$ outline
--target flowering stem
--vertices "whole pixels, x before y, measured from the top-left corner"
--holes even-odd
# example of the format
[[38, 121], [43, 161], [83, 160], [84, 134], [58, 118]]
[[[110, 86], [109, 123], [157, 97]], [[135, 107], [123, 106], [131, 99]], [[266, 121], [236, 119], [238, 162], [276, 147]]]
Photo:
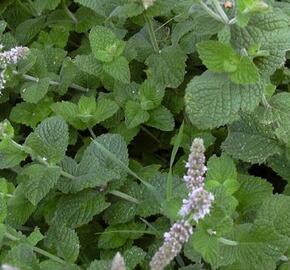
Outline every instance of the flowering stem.
[[159, 52], [159, 48], [155, 33], [152, 22], [151, 18], [149, 18], [149, 16], [145, 13], [144, 12], [144, 17], [146, 22], [149, 35], [152, 45], [155, 51], [155, 52]]
[[[17, 71], [14, 70], [13, 73], [14, 75], [18, 75], [22, 76], [25, 80], [36, 82], [39, 82], [39, 78], [30, 75], [24, 74], [22, 74]], [[85, 88], [79, 85], [73, 83], [73, 84], [70, 85], [70, 88], [80, 91], [84, 92], [88, 92], [90, 90], [87, 88]], [[49, 84], [53, 86], [57, 86], [61, 85], [61, 82], [57, 82], [57, 81], [50, 80]]]

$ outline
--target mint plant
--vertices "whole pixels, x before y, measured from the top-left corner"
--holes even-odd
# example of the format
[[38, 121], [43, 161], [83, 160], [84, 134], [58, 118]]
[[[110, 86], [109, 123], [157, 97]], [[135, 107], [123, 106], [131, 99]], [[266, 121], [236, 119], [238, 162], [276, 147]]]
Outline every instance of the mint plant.
[[220, 269], [289, 270], [290, 178], [290, 104], [289, 83], [290, 15], [288, 1], [236, 0], [178, 0], [5, 0], [0, 2], [0, 245], [0, 267], [4, 270], [127, 270]]

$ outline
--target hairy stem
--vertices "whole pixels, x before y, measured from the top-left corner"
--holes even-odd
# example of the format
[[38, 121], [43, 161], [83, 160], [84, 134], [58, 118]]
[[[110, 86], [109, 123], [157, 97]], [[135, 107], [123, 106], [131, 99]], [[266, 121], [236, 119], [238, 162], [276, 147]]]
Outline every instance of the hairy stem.
[[[24, 74], [22, 74], [14, 70], [13, 73], [15, 75], [19, 75], [23, 77], [23, 79], [30, 81], [37, 82], [39, 82], [39, 78], [30, 75]], [[85, 88], [79, 85], [73, 83], [73, 84], [70, 85], [70, 88], [80, 91], [84, 92], [88, 92], [90, 90], [87, 88]], [[51, 80], [49, 83], [49, 84], [53, 86], [57, 86], [61, 85], [61, 82], [59, 82]]]
[[236, 241], [231, 240], [221, 237], [217, 239], [219, 240], [218, 241], [223, 244], [230, 246], [237, 246], [238, 244], [238, 242]]
[[202, 1], [200, 1], [200, 4], [201, 6], [208, 14], [209, 15], [213, 18], [223, 23], [224, 22], [222, 18], [211, 9]]
[[217, 12], [220, 16], [225, 24], [229, 24], [229, 19], [228, 17], [221, 6], [219, 0], [212, 0], [213, 5], [215, 8]]
[[155, 33], [153, 26], [153, 24], [151, 18], [149, 18], [149, 16], [145, 13], [144, 12], [144, 16], [146, 23], [150, 39], [155, 52], [159, 52], [159, 48]]
[[65, 2], [65, 0], [63, 0], [62, 3], [64, 9], [67, 15], [71, 18], [75, 25], [76, 23], [77, 25], [78, 21], [77, 18], [75, 16], [69, 9]]

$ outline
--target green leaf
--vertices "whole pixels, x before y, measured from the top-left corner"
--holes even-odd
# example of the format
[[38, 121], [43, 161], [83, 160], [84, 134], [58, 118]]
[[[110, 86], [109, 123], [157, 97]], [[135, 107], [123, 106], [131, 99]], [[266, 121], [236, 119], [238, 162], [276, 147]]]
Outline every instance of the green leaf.
[[119, 125], [110, 129], [110, 133], [118, 134], [121, 135], [128, 145], [131, 141], [132, 141], [134, 137], [138, 134], [140, 130], [140, 125], [139, 127], [131, 128], [133, 129], [128, 129], [126, 124], [124, 123], [126, 122], [121, 122]]
[[88, 54], [90, 55], [77, 55], [74, 62], [77, 67], [81, 70], [87, 73], [92, 75], [97, 76], [101, 73], [102, 67], [101, 63], [96, 59], [95, 58], [93, 54]]
[[110, 269], [111, 263], [110, 261], [100, 260], [94, 260], [87, 269], [88, 270], [106, 270]]
[[244, 56], [243, 57], [242, 56], [235, 72], [230, 73], [230, 77], [232, 81], [238, 84], [243, 84], [256, 83], [259, 79], [259, 73], [257, 68], [254, 64], [248, 57]]
[[53, 222], [57, 227], [58, 223], [71, 228], [76, 228], [88, 223], [92, 220], [94, 216], [100, 213], [110, 205], [106, 202], [104, 195], [97, 193], [93, 191], [84, 191], [76, 194], [63, 196], [59, 201], [57, 205], [56, 210], [54, 214]]
[[[5, 218], [6, 220], [7, 212], [7, 203], [5, 199], [5, 195], [4, 193], [3, 195], [1, 191], [0, 198], [0, 222], [1, 224], [4, 223]], [[1, 241], [1, 236], [0, 239]]]
[[225, 124], [230, 123], [237, 119], [240, 111], [247, 112], [253, 111], [258, 105], [262, 98], [263, 91], [263, 87], [260, 83], [252, 85], [240, 85], [230, 82], [225, 75], [215, 74], [209, 72], [205, 72], [200, 76], [194, 78], [187, 86], [185, 100], [187, 113], [192, 123], [196, 126], [201, 129], [213, 128], [221, 126]]
[[38, 103], [46, 94], [48, 90], [49, 86], [50, 79], [48, 78], [45, 78], [41, 79], [37, 82], [26, 82], [22, 87], [21, 92], [21, 96], [24, 100], [25, 101], [31, 103]]
[[91, 143], [84, 154], [81, 164], [85, 167], [85, 164], [92, 164], [92, 159], [96, 165], [96, 159], [99, 165], [96, 169], [105, 173], [103, 174], [114, 175], [114, 179], [118, 179], [126, 175], [123, 167], [117, 166], [107, 154], [106, 152], [99, 148], [99, 147], [96, 143], [100, 144], [103, 148], [110, 152], [114, 154], [115, 158], [117, 158], [124, 166], [128, 166], [129, 163], [127, 146], [125, 142], [121, 136], [116, 134], [105, 134], [100, 136], [95, 140], [91, 142]]
[[237, 173], [235, 165], [233, 160], [228, 156], [224, 154], [223, 153], [221, 157], [213, 156], [208, 160], [207, 167], [208, 169], [206, 177], [206, 187], [212, 187], [217, 186], [221, 184], [224, 186], [229, 194], [232, 194], [239, 189], [239, 183], [237, 180]]
[[14, 129], [10, 122], [6, 119], [4, 121], [0, 122], [0, 138], [1, 140], [5, 138], [13, 139], [14, 137]]
[[66, 101], [60, 101], [62, 102], [58, 102], [51, 105], [51, 109], [58, 115], [59, 115], [65, 119], [65, 121], [66, 121], [74, 127], [78, 129], [86, 129], [86, 127], [85, 123], [82, 123], [82, 122], [77, 116], [79, 112], [78, 111], [78, 107], [76, 104]]
[[97, 59], [103, 62], [111, 62], [115, 56], [120, 56], [124, 50], [125, 44], [123, 41], [119, 40], [115, 34], [108, 28], [101, 26], [95, 26], [90, 32], [89, 36], [91, 48], [93, 53], [96, 58]]
[[257, 110], [257, 115], [260, 121], [266, 124], [271, 124], [275, 130], [275, 133], [278, 139], [285, 143], [289, 146], [290, 144], [289, 133], [290, 135], [290, 122], [289, 118], [290, 108], [290, 94], [285, 92], [274, 95], [269, 101], [269, 107], [264, 107], [260, 106]]
[[123, 254], [125, 255], [123, 255], [127, 269], [135, 269], [138, 264], [140, 264], [145, 258], [146, 254], [145, 250], [144, 252], [140, 247], [134, 246], [129, 249], [127, 249]]
[[29, 103], [25, 102], [19, 103], [11, 110], [10, 117], [11, 121], [15, 122], [16, 123], [22, 124], [35, 128], [37, 124], [43, 120], [50, 115], [51, 111], [50, 106], [52, 102], [53, 101], [48, 98], [44, 98], [36, 104]]
[[51, 106], [54, 112], [62, 117], [75, 128], [83, 130], [92, 127], [101, 122], [111, 117], [117, 112], [119, 108], [117, 104], [113, 101], [109, 99], [101, 98], [97, 103], [94, 96], [87, 97], [83, 95], [79, 101], [77, 106], [73, 103], [67, 101], [57, 102]]
[[4, 263], [18, 267], [24, 270], [29, 270], [27, 269], [35, 270], [39, 269], [38, 260], [36, 256], [33, 251], [32, 247], [30, 245], [22, 243], [12, 248], [1, 262]]
[[247, 162], [256, 163], [263, 163], [268, 157], [272, 156], [281, 152], [281, 149], [272, 131], [272, 128], [268, 126], [262, 126], [248, 117], [236, 122], [229, 127], [229, 134], [227, 138], [222, 145], [222, 147], [225, 151], [236, 159], [240, 159]]
[[288, 18], [284, 12], [278, 8], [274, 8], [272, 11], [253, 16], [246, 27], [240, 27], [234, 24], [231, 28], [231, 42], [235, 48], [248, 50], [255, 44], [260, 44], [260, 51], [268, 51], [267, 55], [255, 57], [255, 64], [259, 70], [261, 75], [266, 77], [270, 75], [285, 62], [285, 53], [288, 49], [290, 45], [290, 32], [288, 26]]
[[172, 47], [167, 47], [163, 49], [160, 53], [151, 55], [146, 59], [146, 63], [148, 67], [147, 75], [150, 80], [158, 82], [165, 87], [177, 88], [184, 80], [185, 72], [185, 62], [187, 58], [185, 54], [180, 47], [176, 46], [170, 46]]
[[171, 112], [165, 107], [161, 105], [157, 108], [151, 111], [150, 112], [150, 116], [149, 120], [145, 123], [147, 125], [163, 131], [171, 131], [173, 130], [175, 125], [174, 118]]
[[125, 122], [126, 126], [130, 129], [136, 127], [145, 122], [150, 118], [150, 114], [141, 108], [141, 105], [138, 103], [133, 101], [129, 101], [126, 103], [125, 112]]
[[20, 175], [21, 178], [25, 178], [23, 185], [23, 189], [26, 197], [33, 205], [37, 205], [48, 193], [56, 184], [60, 176], [61, 170], [58, 166], [47, 167], [39, 164], [35, 164], [25, 168]]
[[11, 226], [14, 227], [18, 227], [22, 225], [27, 221], [30, 216], [34, 211], [36, 207], [26, 198], [22, 192], [21, 187], [22, 186], [18, 186], [12, 196], [8, 201], [8, 205], [7, 203], [8, 209], [8, 214], [6, 219], [6, 223]]
[[40, 15], [44, 10], [48, 9], [49, 10], [54, 10], [61, 2], [61, 0], [36, 0], [33, 4], [33, 6], [38, 12]]
[[118, 6], [111, 12], [110, 17], [114, 17], [125, 18], [123, 19], [134, 17], [140, 15], [143, 11], [144, 10], [142, 6], [138, 3], [128, 3], [121, 6]]
[[115, 154], [116, 157], [126, 166], [128, 166], [128, 155], [126, 143], [120, 135], [114, 134], [106, 134], [100, 136], [87, 147], [79, 164], [78, 164], [72, 159], [66, 157], [61, 164], [64, 170], [74, 177], [73, 179], [62, 177], [57, 186], [62, 192], [67, 193], [71, 192], [75, 193], [91, 186], [91, 188], [104, 185], [110, 181], [119, 179], [127, 175], [124, 169], [114, 163], [95, 143], [96, 142], [100, 143], [105, 149]]
[[35, 228], [33, 232], [27, 237], [27, 241], [28, 241], [30, 245], [34, 246], [38, 245], [36, 244], [45, 238], [44, 237], [40, 231], [39, 228]]
[[0, 169], [9, 168], [11, 168], [17, 165], [22, 161], [26, 159], [27, 155], [21, 147], [17, 146], [11, 139], [7, 138], [4, 138], [0, 143]]
[[126, 243], [127, 240], [132, 240], [140, 238], [143, 234], [145, 227], [145, 225], [141, 223], [132, 222], [130, 223], [113, 225], [109, 225], [100, 236], [98, 243], [98, 247], [106, 250], [118, 248], [122, 246]]
[[239, 175], [238, 180], [240, 184], [239, 190], [235, 193], [235, 197], [238, 199], [239, 203], [238, 208], [239, 212], [243, 215], [248, 214], [252, 214], [252, 212], [256, 212], [264, 203], [265, 200], [272, 197], [273, 187], [266, 180], [261, 178], [248, 175]]
[[77, 260], [79, 254], [80, 246], [79, 239], [77, 234], [76, 231], [70, 228], [65, 227], [65, 225], [60, 223], [56, 226], [53, 226], [49, 229], [47, 237], [47, 244], [50, 248], [53, 247], [56, 249], [57, 253], [58, 256], [64, 259], [68, 262], [73, 263]]
[[36, 36], [45, 25], [45, 17], [37, 17], [39, 18], [30, 19], [26, 20], [17, 26], [16, 30], [15, 35], [16, 38], [20, 45], [21, 44], [25, 45], [27, 44]]
[[[200, 230], [196, 232], [195, 232], [190, 240], [188, 245], [191, 245], [191, 249], [194, 249], [193, 248], [201, 254], [204, 260], [212, 265], [218, 265], [219, 261], [219, 245], [217, 237], [213, 235], [211, 235], [205, 231], [201, 230]], [[230, 260], [225, 262], [224, 263], [224, 264], [228, 264], [232, 262]]]
[[25, 145], [30, 147], [34, 151], [33, 156], [39, 156], [46, 159], [50, 163], [57, 163], [63, 159], [68, 145], [68, 127], [62, 118], [58, 117], [51, 117], [43, 121], [35, 130], [35, 131], [28, 136], [25, 142]]
[[126, 83], [130, 83], [130, 71], [129, 64], [126, 58], [122, 56], [118, 56], [120, 57], [114, 59], [112, 62], [106, 63], [103, 65], [103, 69], [105, 73], [106, 73], [112, 77], [116, 80], [126, 84]]
[[151, 110], [157, 108], [161, 103], [165, 93], [165, 89], [157, 83], [150, 80], [145, 80], [140, 87], [140, 93], [139, 91], [141, 107], [144, 110]]
[[219, 42], [218, 41], [208, 40], [209, 41], [204, 41], [197, 44], [197, 49], [200, 57], [204, 65], [211, 71], [220, 73], [227, 72], [234, 72], [237, 70], [239, 62], [239, 56], [230, 45]]
[[233, 233], [227, 235], [227, 238], [237, 241], [239, 244], [232, 246], [221, 244], [220, 251], [223, 256], [228, 258], [236, 262], [236, 264], [240, 266], [240, 270], [242, 265], [243, 269], [272, 270], [276, 269], [276, 262], [283, 254], [286, 251], [289, 240], [273, 231], [271, 227], [257, 224], [252, 225], [250, 224], [237, 225]]
[[[117, 202], [113, 204], [105, 211], [104, 216], [105, 221], [109, 224], [114, 224], [125, 223], [130, 221], [134, 218], [137, 213], [137, 211], [138, 205], [135, 203], [123, 200]], [[134, 182], [128, 186], [124, 188], [120, 189], [123, 193], [138, 199], [139, 198], [141, 197], [142, 190], [138, 184]]]
[[289, 226], [290, 220], [289, 207], [290, 197], [282, 195], [267, 196], [269, 197], [263, 201], [260, 208], [257, 213], [257, 217], [256, 222], [261, 222], [267, 226], [272, 227], [276, 230], [275, 231], [282, 235], [286, 237], [290, 237], [290, 231]]
[[118, 111], [119, 107], [116, 102], [115, 102], [112, 100], [104, 98], [103, 98], [99, 100], [98, 101], [96, 110], [94, 114], [95, 123], [97, 124], [104, 121], [109, 118], [113, 116]]

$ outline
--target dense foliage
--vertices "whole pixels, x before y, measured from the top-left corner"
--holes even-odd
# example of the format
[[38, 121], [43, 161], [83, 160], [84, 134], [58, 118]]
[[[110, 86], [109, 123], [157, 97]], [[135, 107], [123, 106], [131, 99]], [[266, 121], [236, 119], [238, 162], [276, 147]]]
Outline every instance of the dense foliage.
[[290, 178], [290, 71], [287, 65], [290, 47], [290, 5], [287, 1], [233, 0], [200, 0], [1, 0], [0, 5], [0, 88], [0, 260], [3, 269], [40, 270], [115, 270], [150, 269], [150, 262], [166, 237], [178, 226], [181, 213], [188, 214], [189, 208], [183, 209], [189, 192], [183, 180], [192, 141], [200, 137], [205, 144], [207, 171], [204, 184], [211, 206], [204, 216], [197, 218], [189, 232], [182, 250], [166, 269], [285, 270], [290, 269], [290, 187], [287, 183]]

